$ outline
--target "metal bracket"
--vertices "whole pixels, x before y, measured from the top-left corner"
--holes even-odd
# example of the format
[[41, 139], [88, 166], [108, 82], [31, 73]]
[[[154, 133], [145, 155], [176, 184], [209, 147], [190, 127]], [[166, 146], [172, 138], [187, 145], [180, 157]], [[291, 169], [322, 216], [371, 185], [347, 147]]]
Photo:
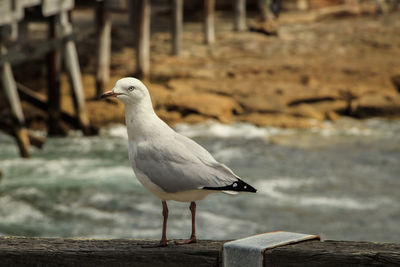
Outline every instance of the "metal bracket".
[[314, 240], [312, 239], [320, 240], [319, 235], [313, 235], [296, 233], [281, 231], [277, 231], [275, 232], [265, 233], [225, 243], [223, 247], [223, 267], [263, 267], [264, 255], [265, 250], [274, 248], [285, 245], [296, 243], [307, 240]]

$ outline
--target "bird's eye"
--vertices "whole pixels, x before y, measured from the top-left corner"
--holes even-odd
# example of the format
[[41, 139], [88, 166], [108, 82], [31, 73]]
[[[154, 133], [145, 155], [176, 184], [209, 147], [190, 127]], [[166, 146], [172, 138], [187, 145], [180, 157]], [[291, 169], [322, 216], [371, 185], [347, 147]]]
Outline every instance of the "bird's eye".
[[128, 91], [132, 91], [136, 88], [133, 86], [129, 86], [128, 89]]

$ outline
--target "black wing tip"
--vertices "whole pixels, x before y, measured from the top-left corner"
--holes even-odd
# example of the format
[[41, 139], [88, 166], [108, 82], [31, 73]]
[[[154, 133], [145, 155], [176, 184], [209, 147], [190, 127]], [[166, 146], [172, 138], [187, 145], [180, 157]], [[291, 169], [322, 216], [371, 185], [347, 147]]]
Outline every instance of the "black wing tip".
[[245, 192], [256, 193], [257, 191], [257, 189], [256, 189], [250, 185], [239, 179], [238, 180], [230, 185], [221, 187], [203, 187], [202, 189], [208, 190], [227, 191]]

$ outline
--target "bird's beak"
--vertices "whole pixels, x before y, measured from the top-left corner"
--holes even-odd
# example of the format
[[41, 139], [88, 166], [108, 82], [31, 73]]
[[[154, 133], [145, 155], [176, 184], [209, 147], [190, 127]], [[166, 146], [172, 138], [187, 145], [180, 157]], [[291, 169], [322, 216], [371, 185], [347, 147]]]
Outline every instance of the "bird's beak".
[[101, 99], [111, 97], [115, 97], [119, 95], [119, 93], [115, 93], [112, 91], [108, 91], [104, 93], [100, 96]]

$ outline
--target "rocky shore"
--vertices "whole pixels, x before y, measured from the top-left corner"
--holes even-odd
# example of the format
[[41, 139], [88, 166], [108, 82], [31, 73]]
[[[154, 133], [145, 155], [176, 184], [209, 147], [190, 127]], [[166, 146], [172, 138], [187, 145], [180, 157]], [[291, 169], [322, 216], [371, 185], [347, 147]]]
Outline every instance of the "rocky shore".
[[[283, 13], [278, 36], [268, 36], [253, 32], [232, 32], [232, 20], [224, 13], [217, 13], [216, 43], [210, 46], [203, 45], [201, 21], [185, 21], [183, 39], [183, 54], [179, 57], [170, 56], [169, 16], [158, 16], [153, 23], [153, 33], [151, 39], [151, 78], [145, 82], [151, 92], [154, 105], [159, 116], [171, 125], [182, 122], [195, 123], [212, 120], [228, 123], [242, 121], [261, 126], [293, 127], [298, 128], [317, 126], [323, 120], [335, 121], [340, 115], [361, 118], [380, 116], [398, 118], [400, 113], [400, 21], [399, 12], [381, 16], [355, 16], [299, 23], [290, 18], [290, 14]], [[117, 101], [104, 101], [93, 99], [95, 92], [94, 70], [95, 62], [95, 40], [93, 31], [89, 37], [77, 38], [87, 100], [87, 108], [91, 123], [97, 128], [112, 122], [124, 122], [123, 105]], [[120, 77], [132, 76], [135, 68], [135, 54], [130, 30], [123, 18], [115, 16], [112, 40], [113, 47], [109, 90]], [[67, 80], [64, 76], [62, 86], [63, 98], [62, 105], [65, 110], [73, 110]], [[28, 122], [39, 116], [37, 112], [26, 112]], [[84, 17], [84, 11], [78, 11], [73, 14], [76, 22]]]

